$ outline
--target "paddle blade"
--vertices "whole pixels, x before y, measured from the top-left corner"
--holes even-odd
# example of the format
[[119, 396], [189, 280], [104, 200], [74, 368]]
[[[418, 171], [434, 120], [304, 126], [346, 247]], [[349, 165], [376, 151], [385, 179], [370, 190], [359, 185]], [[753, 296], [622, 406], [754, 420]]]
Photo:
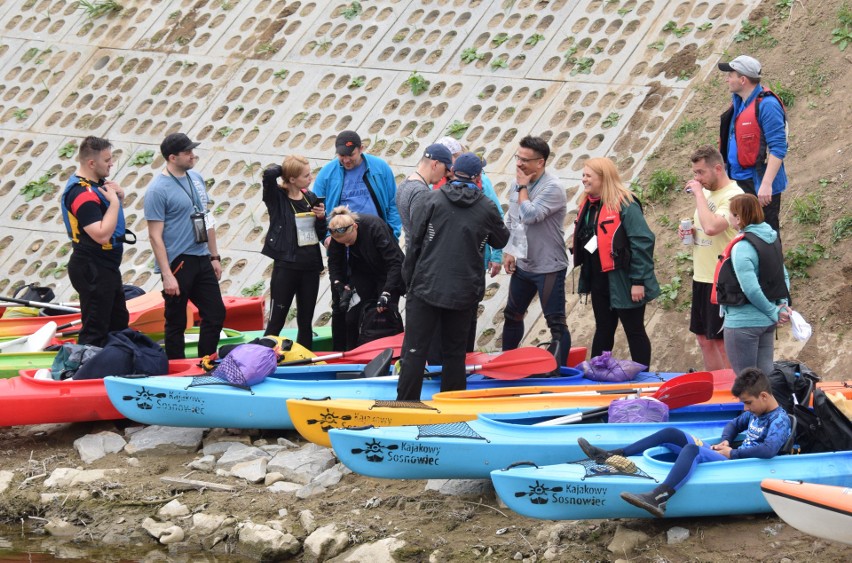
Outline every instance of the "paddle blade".
[[331, 359], [325, 360], [321, 355], [319, 361], [327, 361], [330, 363], [368, 363], [380, 353], [387, 349], [393, 349], [392, 357], [398, 357], [401, 355], [404, 333], [381, 338], [373, 341], [368, 342], [358, 347], [343, 353], [341, 357], [333, 361]]
[[670, 409], [674, 409], [708, 401], [712, 398], [714, 389], [714, 380], [712, 372], [695, 372], [676, 377], [662, 384], [652, 397], [666, 404]]
[[532, 375], [549, 373], [557, 368], [557, 363], [553, 355], [544, 349], [535, 347], [526, 347], [504, 352], [479, 366], [474, 366], [474, 371], [495, 379], [508, 380], [521, 379]]

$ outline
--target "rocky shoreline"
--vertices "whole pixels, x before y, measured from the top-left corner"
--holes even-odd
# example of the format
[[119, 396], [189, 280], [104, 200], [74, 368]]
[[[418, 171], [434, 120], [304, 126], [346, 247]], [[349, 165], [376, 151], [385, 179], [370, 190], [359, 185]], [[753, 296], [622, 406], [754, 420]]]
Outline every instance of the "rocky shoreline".
[[792, 529], [772, 515], [715, 519], [542, 522], [519, 517], [500, 504], [489, 481], [400, 481], [371, 479], [354, 474], [337, 461], [332, 450], [301, 441], [297, 434], [138, 426], [112, 423], [20, 427], [1, 430], [3, 462], [0, 468], [0, 523], [25, 522], [36, 532], [48, 535], [51, 541], [123, 554], [138, 553], [143, 561], [169, 560], [360, 561], [529, 561], [679, 560], [724, 561], [732, 556], [754, 561], [848, 560], [848, 551], [843, 545], [817, 540]]

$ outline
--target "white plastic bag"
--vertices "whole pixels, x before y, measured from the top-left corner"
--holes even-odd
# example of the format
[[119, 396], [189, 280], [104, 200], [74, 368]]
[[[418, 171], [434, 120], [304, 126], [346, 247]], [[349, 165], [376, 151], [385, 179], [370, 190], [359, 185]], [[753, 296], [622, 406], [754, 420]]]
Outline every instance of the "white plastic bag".
[[791, 325], [793, 337], [798, 341], [805, 342], [811, 337], [812, 331], [812, 327], [803, 317], [798, 311], [793, 310], [790, 315]]
[[526, 259], [527, 255], [527, 244], [526, 229], [524, 223], [516, 223], [510, 230], [510, 238], [507, 244], [503, 249], [504, 253], [512, 255], [517, 259]]

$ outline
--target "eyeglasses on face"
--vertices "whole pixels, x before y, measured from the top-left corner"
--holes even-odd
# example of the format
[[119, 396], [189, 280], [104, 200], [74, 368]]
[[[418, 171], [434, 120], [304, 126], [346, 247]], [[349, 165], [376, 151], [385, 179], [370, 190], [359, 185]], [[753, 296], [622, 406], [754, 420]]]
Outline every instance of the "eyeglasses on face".
[[333, 237], [335, 235], [339, 236], [343, 235], [348, 232], [353, 225], [354, 224], [351, 224], [344, 227], [332, 228], [331, 227], [330, 231]]
[[535, 161], [539, 160], [543, 160], [543, 157], [527, 158], [521, 156], [517, 154], [514, 155], [515, 160], [519, 162], [524, 164]]

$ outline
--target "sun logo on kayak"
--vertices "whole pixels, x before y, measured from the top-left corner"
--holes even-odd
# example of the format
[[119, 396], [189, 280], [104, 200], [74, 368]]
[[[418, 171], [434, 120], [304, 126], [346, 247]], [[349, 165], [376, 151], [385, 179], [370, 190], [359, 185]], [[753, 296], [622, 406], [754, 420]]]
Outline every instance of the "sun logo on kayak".
[[548, 504], [548, 494], [550, 493], [563, 492], [563, 487], [547, 487], [536, 480], [535, 485], [528, 485], [529, 491], [514, 492], [516, 498], [527, 496], [532, 504]]
[[391, 451], [398, 449], [398, 445], [392, 444], [385, 446], [374, 439], [370, 443], [365, 443], [364, 448], [353, 448], [350, 453], [357, 454], [364, 454], [367, 461], [372, 462], [384, 462], [385, 454]]
[[153, 403], [155, 399], [161, 399], [166, 397], [166, 393], [153, 393], [149, 391], [143, 386], [138, 389], [135, 395], [125, 396], [121, 397], [125, 401], [135, 400], [138, 408], [142, 410], [151, 410], [153, 407]]
[[351, 420], [351, 415], [346, 415], [338, 416], [338, 415], [326, 408], [326, 412], [320, 414], [320, 419], [307, 419], [307, 425], [319, 424], [322, 431], [327, 432], [333, 428], [345, 428], [345, 423]]

